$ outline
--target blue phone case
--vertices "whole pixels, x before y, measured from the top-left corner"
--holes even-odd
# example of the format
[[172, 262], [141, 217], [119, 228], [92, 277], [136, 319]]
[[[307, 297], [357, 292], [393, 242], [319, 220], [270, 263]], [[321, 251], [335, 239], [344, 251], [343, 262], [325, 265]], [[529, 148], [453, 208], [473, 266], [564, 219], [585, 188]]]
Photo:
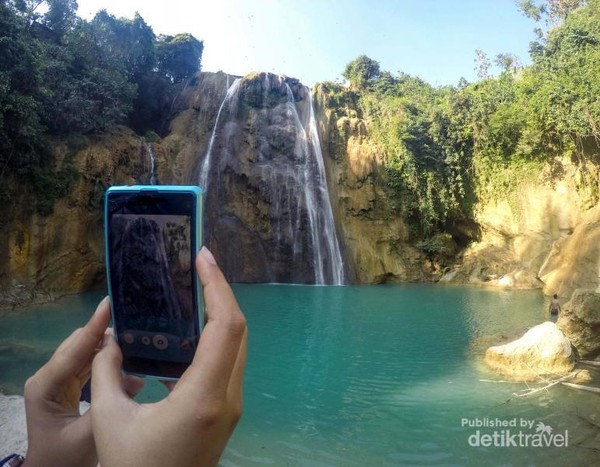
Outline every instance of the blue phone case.
[[[105, 256], [107, 284], [111, 305], [111, 313], [113, 326], [117, 326], [113, 308], [113, 294], [111, 285], [110, 268], [110, 256], [108, 222], [108, 202], [109, 194], [114, 193], [143, 193], [144, 191], [156, 193], [185, 193], [194, 195], [196, 210], [196, 222], [193, 228], [195, 235], [195, 246], [194, 257], [198, 254], [201, 248], [202, 240], [203, 191], [200, 187], [196, 186], [156, 185], [136, 185], [132, 186], [112, 186], [106, 191], [104, 201], [104, 222]], [[193, 274], [196, 300], [195, 306], [198, 311], [198, 323], [200, 334], [204, 323], [204, 305], [201, 285], [197, 274]], [[131, 373], [140, 376], [158, 377], [163, 380], [177, 380], [177, 378], [149, 374]], [[115, 329], [114, 335], [118, 340], [118, 330]]]

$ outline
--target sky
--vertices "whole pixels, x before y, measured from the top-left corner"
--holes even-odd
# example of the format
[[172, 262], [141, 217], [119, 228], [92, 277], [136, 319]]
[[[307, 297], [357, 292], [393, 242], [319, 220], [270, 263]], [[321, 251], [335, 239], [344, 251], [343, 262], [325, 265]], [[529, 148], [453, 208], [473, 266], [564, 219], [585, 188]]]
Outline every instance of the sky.
[[482, 49], [490, 59], [501, 53], [516, 54], [524, 65], [529, 63], [529, 42], [534, 39], [535, 23], [518, 12], [515, 0], [168, 0], [78, 0], [80, 18], [90, 19], [102, 8], [117, 17], [132, 18], [137, 11], [156, 34], [190, 33], [203, 42], [202, 71], [219, 71], [242, 76], [253, 71], [263, 71], [295, 77], [309, 87], [320, 81], [344, 81], [342, 74], [346, 64], [363, 54], [379, 62], [381, 69], [397, 74], [401, 72], [417, 76], [435, 86], [456, 85], [462, 76], [470, 82], [476, 81], [475, 50]]

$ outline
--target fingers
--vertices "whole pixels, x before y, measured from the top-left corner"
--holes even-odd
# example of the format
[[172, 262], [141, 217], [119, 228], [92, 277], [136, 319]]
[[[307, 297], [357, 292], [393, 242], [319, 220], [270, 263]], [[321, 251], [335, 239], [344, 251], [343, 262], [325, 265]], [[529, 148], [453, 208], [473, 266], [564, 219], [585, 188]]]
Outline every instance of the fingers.
[[143, 379], [133, 375], [125, 375], [123, 379], [123, 387], [126, 393], [132, 398], [133, 398], [141, 391], [145, 384], [145, 382]]
[[109, 405], [115, 399], [129, 398], [127, 392], [141, 389], [134, 381], [130, 379], [124, 382], [121, 372], [122, 354], [118, 346], [113, 337], [107, 335], [104, 340], [103, 347], [93, 360], [92, 369], [92, 399], [96, 405], [105, 402]]
[[60, 345], [46, 365], [38, 372], [41, 384], [48, 390], [62, 386], [69, 378], [77, 376], [85, 380], [92, 359], [108, 325], [110, 318], [110, 310], [108, 296], [98, 306], [94, 314], [85, 326], [75, 331]]
[[[193, 363], [181, 379], [175, 390], [182, 389], [187, 386], [197, 391], [197, 387], [202, 387], [210, 394], [226, 394], [230, 378], [238, 360], [246, 331], [246, 322], [233, 293], [209, 250], [203, 247], [196, 260], [196, 265], [204, 290], [205, 311], [207, 316], [207, 322], [203, 330]], [[245, 346], [242, 354], [245, 363]]]

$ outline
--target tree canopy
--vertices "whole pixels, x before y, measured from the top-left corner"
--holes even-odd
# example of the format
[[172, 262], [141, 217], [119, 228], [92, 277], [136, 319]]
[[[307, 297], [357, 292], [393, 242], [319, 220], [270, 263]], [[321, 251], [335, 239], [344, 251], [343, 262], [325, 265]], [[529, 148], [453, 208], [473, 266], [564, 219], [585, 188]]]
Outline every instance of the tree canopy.
[[[133, 19], [117, 18], [101, 10], [90, 22], [77, 17], [77, 0], [0, 0], [0, 205], [4, 211], [12, 204], [7, 202], [14, 194], [13, 187], [25, 182], [32, 187], [31, 198], [25, 204], [42, 213], [51, 212], [53, 199], [62, 193], [75, 176], [67, 163], [60, 172], [55, 172], [50, 141], [58, 138], [64, 141], [78, 141], [78, 136], [93, 136], [116, 124], [127, 124], [142, 134], [149, 130], [158, 130], [168, 87], [186, 80], [199, 70], [203, 44], [189, 34], [157, 37], [138, 13]], [[10, 217], [3, 212], [1, 216], [4, 222]]]
[[381, 71], [378, 62], [363, 55], [348, 64], [343, 74], [358, 97], [358, 109], [370, 124], [372, 136], [386, 153], [385, 168], [388, 189], [411, 224], [417, 238], [431, 238], [450, 229], [453, 224], [472, 217], [471, 209], [478, 198], [505, 195], [523, 177], [538, 174], [542, 163], [552, 164], [555, 157], [568, 156], [577, 163], [589, 187], [598, 192], [598, 164], [600, 160], [600, 0], [551, 0], [537, 4], [523, 0], [520, 6], [523, 12], [536, 21], [551, 25], [532, 49], [533, 64], [524, 69], [513, 54], [501, 54], [495, 58], [503, 71], [497, 77], [488, 76], [490, 62], [481, 50], [477, 50], [478, 81], [470, 84], [463, 80], [457, 86], [435, 88], [415, 77]]

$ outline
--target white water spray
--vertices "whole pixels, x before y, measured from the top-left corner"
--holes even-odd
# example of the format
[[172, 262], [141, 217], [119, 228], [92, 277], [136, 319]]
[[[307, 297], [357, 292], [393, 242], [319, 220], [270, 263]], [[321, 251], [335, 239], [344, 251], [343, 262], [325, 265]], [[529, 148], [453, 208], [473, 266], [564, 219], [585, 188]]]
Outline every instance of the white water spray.
[[142, 154], [148, 154], [148, 162], [149, 184], [152, 185], [156, 185], [157, 180], [156, 177], [156, 161], [152, 143], [148, 143], [144, 138], [141, 138], [141, 149]]
[[207, 190], [209, 182], [209, 175], [212, 159], [213, 147], [222, 111], [225, 105], [237, 92], [240, 86], [241, 78], [237, 78], [230, 87], [229, 75], [227, 75], [225, 96], [219, 108], [211, 136], [209, 142], [208, 148], [200, 171], [199, 182], [199, 186], [205, 191]]
[[[257, 223], [247, 225], [249, 234], [258, 240], [257, 246], [266, 253], [265, 264], [272, 281], [293, 280], [312, 281], [317, 284], [343, 285], [345, 281], [343, 261], [337, 237], [311, 93], [307, 87], [299, 88], [298, 102], [286, 78], [266, 74], [261, 76], [258, 89], [257, 82], [237, 80], [228, 88], [218, 110], [215, 122], [199, 172], [199, 184], [207, 193], [207, 200], [214, 205], [208, 207], [215, 216], [207, 228], [214, 229], [220, 219], [231, 228], [236, 217], [243, 222], [244, 209], [249, 209]], [[230, 199], [247, 200], [247, 207], [235, 212], [220, 212]], [[247, 157], [243, 157], [235, 151], [241, 144]], [[228, 192], [237, 189], [253, 191], [240, 196], [240, 192]], [[243, 179], [242, 185], [229, 185], [237, 179]], [[253, 234], [251, 229], [262, 229]], [[248, 152], [248, 143], [253, 149]]]

